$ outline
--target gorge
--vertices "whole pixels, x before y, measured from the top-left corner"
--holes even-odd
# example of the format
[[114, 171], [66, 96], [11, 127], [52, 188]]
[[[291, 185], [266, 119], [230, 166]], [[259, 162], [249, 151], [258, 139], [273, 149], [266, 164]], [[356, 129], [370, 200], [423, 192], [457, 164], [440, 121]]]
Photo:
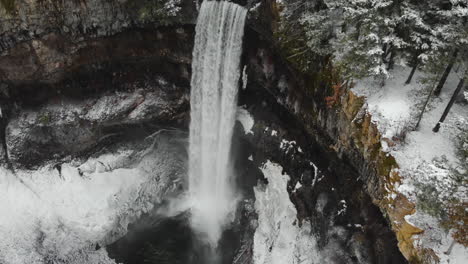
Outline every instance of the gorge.
[[[334, 94], [335, 75], [326, 55], [315, 54], [306, 74], [299, 69], [280, 41], [288, 41], [288, 32], [279, 34], [280, 14], [286, 1], [264, 0], [205, 1], [191, 0], [131, 0], [42, 1], [17, 0], [0, 2], [0, 127], [2, 143], [0, 157], [0, 264], [46, 263], [69, 264], [114, 264], [118, 263], [203, 264], [431, 263], [434, 252], [414, 240], [422, 231], [405, 220], [417, 209], [405, 196], [388, 194], [400, 180], [395, 174], [396, 160], [383, 149], [383, 136], [365, 108], [367, 99], [356, 95], [349, 86]], [[338, 103], [331, 106], [326, 102], [336, 96]], [[319, 7], [323, 1], [310, 1]]]

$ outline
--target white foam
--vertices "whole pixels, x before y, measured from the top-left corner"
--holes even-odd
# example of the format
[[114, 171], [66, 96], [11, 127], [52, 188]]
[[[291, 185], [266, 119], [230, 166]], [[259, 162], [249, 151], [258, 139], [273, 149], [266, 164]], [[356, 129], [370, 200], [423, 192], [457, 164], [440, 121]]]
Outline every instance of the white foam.
[[242, 49], [242, 41], [247, 10], [243, 7], [229, 2], [221, 1], [204, 1], [201, 6], [196, 28], [195, 46], [193, 51], [191, 105], [189, 180], [189, 193], [192, 210], [191, 224], [194, 230], [202, 235], [212, 247], [216, 246], [224, 226], [231, 222], [237, 202], [233, 186], [229, 155], [237, 109], [237, 96], [240, 74], [240, 61]]

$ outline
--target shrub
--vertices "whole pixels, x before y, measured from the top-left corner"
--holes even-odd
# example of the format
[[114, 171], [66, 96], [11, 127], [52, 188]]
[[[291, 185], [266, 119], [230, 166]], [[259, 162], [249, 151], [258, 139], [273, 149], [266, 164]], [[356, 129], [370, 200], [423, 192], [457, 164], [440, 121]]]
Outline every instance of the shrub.
[[447, 210], [447, 220], [445, 220], [443, 224], [448, 228], [453, 230], [452, 235], [455, 241], [461, 244], [466, 247], [468, 247], [468, 215], [466, 211], [468, 207], [468, 202], [457, 202], [455, 203], [449, 203]]

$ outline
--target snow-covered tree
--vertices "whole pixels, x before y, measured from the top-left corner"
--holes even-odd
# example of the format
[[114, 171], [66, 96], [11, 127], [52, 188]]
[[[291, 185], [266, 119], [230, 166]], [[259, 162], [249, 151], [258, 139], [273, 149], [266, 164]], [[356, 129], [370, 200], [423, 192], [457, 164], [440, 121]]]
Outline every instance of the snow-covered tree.
[[321, 55], [326, 55], [330, 54], [334, 52], [332, 47], [329, 42], [329, 41], [333, 36], [335, 28], [337, 25], [337, 21], [332, 17], [333, 13], [326, 9], [315, 12], [307, 12], [301, 16], [300, 21], [301, 25], [306, 29], [305, 31], [306, 43], [307, 47], [313, 51]]
[[439, 9], [434, 12], [439, 21], [436, 25], [435, 30], [437, 35], [442, 41], [441, 47], [450, 50], [451, 54], [450, 58], [444, 71], [434, 92], [435, 95], [439, 95], [445, 83], [445, 82], [455, 63], [460, 57], [460, 53], [466, 54], [468, 42], [468, 0], [450, 0], [450, 8], [446, 9]]
[[393, 59], [398, 50], [407, 45], [398, 34], [399, 18], [400, 20], [398, 1], [394, 0], [328, 0], [326, 3], [331, 10], [341, 10], [343, 19], [343, 26], [341, 32], [338, 32], [334, 42], [335, 56], [337, 64], [345, 69], [346, 77], [355, 77], [360, 78], [366, 76], [374, 76], [383, 80], [388, 77], [388, 73], [386, 63], [393, 64]]
[[275, 30], [275, 35], [287, 60], [291, 62], [297, 69], [303, 72], [311, 71], [317, 64], [317, 54], [324, 55], [333, 51], [326, 49], [327, 37], [324, 24], [317, 25], [318, 21], [322, 22], [329, 21], [328, 16], [322, 16], [321, 10], [325, 8], [322, 1], [286, 0], [279, 1], [280, 19], [278, 26]]
[[126, 4], [131, 5], [135, 5], [139, 10], [140, 18], [143, 20], [152, 20], [149, 18], [155, 17], [160, 18], [161, 22], [164, 23], [164, 20], [169, 19], [167, 18], [175, 17], [181, 9], [180, 4], [181, 6], [181, 0], [154, 0], [150, 1], [145, 1], [141, 3], [136, 3], [138, 2], [131, 1]]
[[414, 3], [413, 1], [401, 1], [400, 33], [401, 36], [407, 44], [402, 52], [401, 57], [405, 59], [407, 63], [407, 65], [413, 67], [407, 79], [406, 84], [410, 83], [415, 72], [418, 66], [423, 65], [426, 63], [434, 46], [439, 46], [439, 40], [435, 37], [431, 25], [424, 19], [427, 18], [426, 13], [428, 9], [427, 2]]
[[316, 64], [314, 54], [325, 55], [332, 55], [335, 68], [340, 68], [344, 79], [373, 76], [383, 81], [389, 76], [388, 70], [392, 68], [395, 60], [402, 61], [413, 68], [408, 78], [407, 83], [411, 81], [414, 72], [419, 68], [433, 75], [443, 86], [444, 80], [443, 71], [449, 72], [452, 58], [459, 60], [464, 57], [459, 54], [465, 53], [468, 42], [467, 10], [468, 0], [429, 0], [425, 1], [407, 0], [319, 0], [315, 1], [297, 0], [282, 0], [281, 42], [288, 51], [288, 58], [294, 59], [302, 70], [310, 70], [310, 65]]

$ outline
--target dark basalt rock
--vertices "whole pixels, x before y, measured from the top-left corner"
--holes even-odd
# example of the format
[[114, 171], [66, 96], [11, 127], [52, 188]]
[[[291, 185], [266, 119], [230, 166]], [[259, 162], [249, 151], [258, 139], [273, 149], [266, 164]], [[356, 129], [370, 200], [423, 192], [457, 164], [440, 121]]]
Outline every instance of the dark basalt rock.
[[[150, 131], [162, 126], [182, 126], [187, 122], [188, 100], [188, 88], [166, 83], [165, 79], [159, 79], [160, 83], [154, 82], [145, 83], [143, 87], [134, 86], [132, 90], [115, 92], [85, 99], [80, 101], [60, 98], [36, 108], [23, 108], [12, 115], [5, 131], [5, 139], [10, 161], [14, 164], [30, 167], [41, 162], [66, 156], [83, 154], [100, 145], [105, 145], [117, 141], [137, 128], [146, 126]], [[153, 123], [155, 127], [151, 128]]]
[[13, 8], [6, 8], [0, 3], [0, 55], [11, 53], [10, 49], [22, 44], [25, 49], [31, 48], [40, 51], [35, 45], [34, 40], [43, 38], [51, 34], [62, 36], [72, 43], [79, 44], [85, 40], [96, 39], [107, 36], [111, 36], [129, 29], [146, 28], [153, 28], [158, 26], [194, 24], [197, 16], [196, 2], [191, 0], [182, 0], [177, 3], [177, 12], [174, 12], [174, 8], [166, 8], [164, 5], [166, 1], [160, 0], [149, 1], [143, 0], [121, 0], [117, 1], [97, 0], [75, 1], [37, 1], [13, 0]]
[[[244, 61], [248, 78], [247, 88], [240, 91], [239, 104], [247, 106], [255, 121], [252, 134], [244, 136], [249, 143], [253, 161], [257, 167], [267, 160], [278, 163], [291, 178], [288, 185], [291, 201], [296, 205], [299, 223], [306, 220], [311, 222], [313, 233], [318, 239], [319, 249], [326, 250], [329, 244], [337, 245], [343, 254], [335, 252], [336, 258], [335, 263], [360, 263], [364, 259], [370, 263], [407, 263], [397, 247], [396, 238], [378, 207], [374, 205], [367, 191], [371, 183], [361, 176], [361, 171], [354, 166], [356, 161], [347, 159], [345, 155], [340, 156], [332, 149], [328, 147], [333, 140], [318, 127], [306, 123], [297, 110], [299, 106], [294, 105], [294, 98], [300, 100], [303, 108], [305, 98], [298, 98], [308, 81], [286, 65], [281, 57], [261, 35], [247, 30]], [[326, 107], [323, 102], [314, 102], [311, 98], [310, 107]], [[315, 163], [320, 172], [315, 176], [315, 169], [309, 162]], [[295, 186], [299, 182], [302, 187], [295, 191]]]
[[[77, 1], [37, 1], [31, 6], [28, 1], [15, 0], [13, 9], [6, 13], [0, 6], [0, 104], [2, 115], [2, 158], [15, 165], [31, 167], [44, 161], [70, 155], [81, 155], [102, 143], [116, 141], [122, 130], [138, 126], [156, 125], [161, 126], [183, 126], [187, 121], [188, 100], [194, 27], [197, 11], [194, 1], [180, 0], [178, 14], [156, 12], [158, 1], [113, 1], [99, 0]], [[104, 117], [92, 117], [88, 112], [104, 101], [108, 100], [102, 110], [112, 113]]]
[[[39, 103], [54, 96], [61, 95], [79, 96], [80, 95], [124, 88], [126, 82], [150, 79], [151, 74], [163, 75], [171, 81], [179, 85], [188, 85], [190, 76], [190, 66], [193, 43], [193, 26], [182, 26], [174, 28], [138, 29], [128, 30], [109, 37], [85, 40], [77, 44], [70, 41], [63, 35], [51, 34], [35, 41], [36, 45], [43, 50], [40, 54], [23, 44], [11, 49], [9, 54], [0, 57], [0, 65], [1, 79], [3, 83], [0, 98], [27, 101], [27, 103]], [[30, 58], [38, 55], [41, 59], [34, 60]], [[23, 93], [29, 93], [29, 97], [25, 98]]]
[[[163, 28], [148, 30], [133, 30], [90, 42], [89, 46], [71, 54], [63, 53], [63, 57], [70, 65], [64, 65], [54, 73], [36, 72], [32, 79], [22, 77], [16, 80], [10, 79], [9, 85], [4, 87], [0, 100], [4, 118], [5, 146], [8, 150], [10, 161], [18, 166], [31, 166], [46, 160], [55, 159], [68, 155], [79, 155], [103, 143], [109, 143], [118, 139], [124, 130], [140, 126], [186, 126], [189, 107], [189, 85], [193, 30], [192, 26], [173, 29]], [[55, 61], [54, 52], [48, 52], [49, 59]], [[10, 70], [18, 74], [14, 68]]]
[[[406, 262], [396, 246], [397, 242], [394, 234], [389, 227], [378, 208], [372, 203], [370, 198], [364, 190], [364, 184], [359, 178], [359, 174], [348, 162], [340, 160], [333, 152], [323, 149], [306, 134], [299, 124], [294, 122], [294, 117], [284, 118], [289, 114], [282, 112], [285, 116], [278, 118], [278, 111], [274, 98], [264, 95], [262, 99], [268, 103], [257, 102], [249, 106], [249, 111], [253, 114], [255, 121], [253, 133], [246, 136], [253, 159], [254, 167], [261, 166], [266, 160], [270, 160], [281, 165], [285, 173], [291, 177], [288, 186], [291, 201], [295, 204], [298, 214], [299, 225], [304, 221], [310, 221], [312, 228], [312, 235], [317, 238], [319, 249], [326, 251], [331, 244], [335, 248], [335, 253], [323, 253], [331, 255], [335, 258], [335, 263], [360, 263], [365, 260], [371, 263], [402, 263]], [[309, 162], [314, 163], [320, 171], [315, 175], [314, 167]], [[300, 189], [295, 189], [297, 182], [301, 185]], [[295, 141], [297, 143], [284, 143], [283, 139], [289, 142]], [[274, 129], [276, 135], [271, 135]]]

